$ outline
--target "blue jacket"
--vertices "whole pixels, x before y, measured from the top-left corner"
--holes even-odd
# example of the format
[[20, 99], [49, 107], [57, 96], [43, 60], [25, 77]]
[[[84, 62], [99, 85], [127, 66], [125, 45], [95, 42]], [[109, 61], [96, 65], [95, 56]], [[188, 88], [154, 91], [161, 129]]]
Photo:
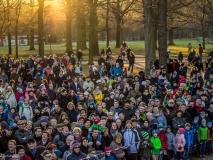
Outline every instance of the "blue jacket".
[[105, 160], [117, 160], [117, 158], [112, 154], [109, 156], [105, 156]]
[[120, 76], [122, 73], [122, 69], [119, 67], [113, 67], [111, 71], [111, 75], [114, 76]]
[[138, 133], [137, 130], [133, 129], [125, 129], [123, 134], [124, 146], [126, 146], [128, 150], [128, 153], [138, 153], [140, 142], [140, 138]]
[[192, 147], [194, 143], [194, 135], [192, 131], [190, 130], [186, 130], [184, 134], [186, 142], [185, 146], [188, 147]]

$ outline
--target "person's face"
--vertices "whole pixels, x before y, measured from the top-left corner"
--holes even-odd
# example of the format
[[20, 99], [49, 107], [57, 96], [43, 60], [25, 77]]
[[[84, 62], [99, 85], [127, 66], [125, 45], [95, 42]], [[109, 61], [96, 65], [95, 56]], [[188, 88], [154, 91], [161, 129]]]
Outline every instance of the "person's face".
[[9, 143], [8, 141], [8, 148], [10, 151], [14, 151], [16, 148], [16, 147], [15, 143], [10, 141]]
[[180, 112], [178, 112], [177, 115], [177, 117], [182, 117], [182, 113]]
[[36, 145], [36, 143], [31, 143], [33, 142], [27, 144], [27, 145], [29, 149], [35, 149]]
[[149, 125], [148, 121], [145, 121], [144, 123], [144, 127], [148, 127]]
[[51, 126], [55, 127], [57, 124], [57, 120], [55, 119], [51, 119], [50, 124], [51, 122]]
[[153, 109], [153, 113], [158, 114], [159, 112], [159, 111], [158, 107], [154, 107]]
[[42, 135], [42, 130], [41, 129], [37, 129], [35, 132], [35, 136], [37, 137], [41, 137]]
[[155, 100], [154, 103], [155, 106], [159, 106], [160, 105], [160, 101], [159, 100]]
[[18, 125], [20, 129], [24, 130], [26, 126], [27, 125], [23, 123]]
[[69, 132], [69, 128], [67, 127], [63, 127], [62, 129], [62, 133], [65, 135]]
[[74, 136], [70, 135], [66, 138], [66, 143], [69, 147], [71, 145], [74, 140]]
[[166, 132], [167, 130], [167, 133], [169, 133], [171, 132], [171, 128], [167, 128]]
[[115, 139], [116, 143], [120, 144], [122, 140], [122, 137], [119, 136]]
[[116, 122], [117, 126], [121, 126], [122, 123], [120, 119], [117, 119]]
[[99, 130], [93, 130], [92, 135], [93, 137], [97, 137], [99, 132], [97, 131]]
[[75, 153], [79, 153], [80, 151], [80, 146], [76, 147], [73, 148], [73, 149]]
[[42, 139], [45, 140], [49, 139], [48, 138], [48, 134], [47, 133], [43, 133], [42, 135]]
[[72, 103], [71, 102], [68, 106], [68, 110], [73, 110], [74, 108], [74, 104]]
[[169, 101], [168, 106], [170, 107], [174, 107], [174, 101]]
[[133, 126], [132, 125], [131, 123], [127, 123], [126, 126], [127, 129], [129, 129]]
[[190, 130], [190, 127], [188, 126], [187, 125], [186, 130]]
[[20, 149], [18, 152], [18, 153], [20, 157], [24, 157], [25, 153], [25, 150], [24, 149]]
[[120, 113], [119, 115], [119, 119], [123, 121], [125, 117], [123, 113]]
[[145, 111], [145, 107], [141, 106], [139, 108], [140, 113], [146, 112]]
[[99, 111], [97, 112], [102, 112], [102, 106], [100, 104], [97, 109]]
[[127, 102], [124, 106], [125, 109], [128, 109], [130, 106], [129, 102], [128, 104]]
[[114, 130], [118, 129], [117, 128], [117, 124], [116, 123], [112, 123], [112, 127], [110, 127]]
[[84, 127], [85, 125], [85, 128], [89, 129], [90, 127], [90, 121], [86, 121]]
[[119, 107], [119, 105], [118, 101], [115, 101], [114, 103], [114, 107], [117, 107], [115, 108]]
[[183, 112], [185, 112], [186, 108], [186, 106], [184, 105], [182, 105], [178, 108]]

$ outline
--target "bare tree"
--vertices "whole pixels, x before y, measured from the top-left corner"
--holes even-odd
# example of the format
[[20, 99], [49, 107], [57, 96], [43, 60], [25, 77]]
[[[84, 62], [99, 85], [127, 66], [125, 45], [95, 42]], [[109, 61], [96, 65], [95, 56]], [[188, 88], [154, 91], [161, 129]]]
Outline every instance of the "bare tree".
[[153, 65], [156, 58], [156, 51], [155, 53], [156, 47], [156, 29], [157, 31], [156, 24], [156, 15], [155, 11], [157, 7], [156, 2], [155, 0], [144, 0], [144, 5], [143, 3], [144, 9], [144, 28], [145, 46], [145, 63], [146, 63], [145, 67], [145, 71], [147, 75], [149, 74], [152, 66]]
[[68, 52], [72, 50], [72, 0], [66, 0], [66, 51]]
[[18, 41], [18, 31], [19, 21], [20, 15], [22, 4], [22, 0], [17, 0], [16, 4], [15, 5], [15, 16], [16, 14], [15, 21], [15, 54], [16, 52], [15, 57], [18, 58], [18, 44], [19, 46]]
[[160, 64], [165, 66], [166, 64], [166, 60], [167, 44], [167, 0], [159, 0], [158, 3], [158, 42], [159, 58]]
[[44, 17], [43, 15], [44, 13], [44, 1], [46, 0], [38, 0], [38, 7], [39, 5], [38, 12], [38, 40], [39, 48], [38, 52], [39, 50], [39, 55], [40, 57], [44, 57], [44, 19], [43, 21]]
[[98, 21], [97, 12], [97, 8], [98, 0], [88, 0], [89, 12], [89, 63], [92, 63], [93, 61], [93, 57], [94, 55], [98, 55], [99, 54], [98, 37], [97, 29]]
[[119, 48], [122, 42], [122, 35], [124, 20], [124, 18], [129, 12], [134, 11], [135, 11], [134, 6], [134, 4], [139, 0], [111, 0], [110, 5], [110, 6], [115, 17], [116, 23], [116, 48]]
[[86, 5], [85, 0], [82, 0], [80, 4], [79, 1], [76, 1], [76, 22], [77, 38], [77, 49], [85, 49], [87, 48], [86, 43], [86, 14], [85, 16]]
[[[34, 28], [34, 16], [32, 16], [30, 22], [30, 30], [29, 34], [30, 32], [29, 36], [30, 34], [29, 41], [29, 50], [35, 50], [34, 41], [34, 33], [35, 35]], [[34, 13], [35, 1], [34, 0], [30, 0], [30, 11], [33, 15]]]

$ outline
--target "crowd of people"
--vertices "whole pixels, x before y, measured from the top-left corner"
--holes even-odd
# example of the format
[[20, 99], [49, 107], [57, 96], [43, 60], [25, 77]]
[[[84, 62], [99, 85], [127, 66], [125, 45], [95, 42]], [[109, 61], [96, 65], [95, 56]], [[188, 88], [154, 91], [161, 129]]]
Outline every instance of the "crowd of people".
[[[118, 58], [114, 59], [110, 48], [102, 52], [101, 56], [98, 61], [98, 65], [90, 64], [87, 71], [81, 64], [82, 53], [78, 51], [77, 55], [70, 53], [62, 57], [52, 56], [41, 58], [32, 56], [25, 59], [14, 59], [7, 57], [0, 57], [0, 158], [4, 160], [95, 160], [103, 159], [110, 160], [166, 160], [177, 159], [188, 160], [191, 154], [203, 157], [213, 151], [213, 131], [212, 127], [213, 113], [213, 55], [208, 56], [205, 69], [199, 69], [194, 62], [190, 67], [187, 59], [170, 59], [165, 67], [156, 62], [147, 76], [143, 71], [132, 75], [135, 60], [134, 54], [125, 42], [121, 48]], [[124, 67], [125, 57], [129, 62], [129, 68]]]

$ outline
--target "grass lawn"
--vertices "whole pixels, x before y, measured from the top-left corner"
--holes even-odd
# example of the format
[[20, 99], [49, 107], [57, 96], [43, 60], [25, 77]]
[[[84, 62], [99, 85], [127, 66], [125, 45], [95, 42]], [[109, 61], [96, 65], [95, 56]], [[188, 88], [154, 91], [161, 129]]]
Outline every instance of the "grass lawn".
[[[178, 39], [176, 40], [175, 41], [176, 46], [169, 46], [170, 50], [172, 54], [176, 55], [181, 51], [185, 54], [187, 54], [188, 49], [187, 46], [189, 42], [192, 44], [193, 48], [196, 48], [197, 50], [199, 42], [195, 39]], [[46, 55], [53, 54], [57, 54], [59, 55], [64, 54], [65, 49], [65, 45], [64, 43], [62, 44], [52, 44], [52, 52], [50, 52], [50, 45], [48, 44], [45, 45], [45, 53]], [[131, 41], [127, 42], [128, 46], [137, 54], [139, 54], [143, 55], [144, 53], [144, 41]], [[37, 50], [38, 46], [35, 46], [36, 50], [32, 51], [29, 51], [29, 46], [19, 46], [19, 55], [23, 57], [30, 55], [37, 55]], [[111, 41], [110, 43], [110, 47], [111, 47], [114, 54], [119, 53], [119, 49], [115, 49], [114, 47], [115, 45], [115, 41]], [[0, 55], [7, 55], [8, 51], [8, 48], [6, 47], [0, 47]], [[104, 41], [100, 41], [99, 44], [99, 50], [107, 48], [106, 47], [106, 42]], [[88, 50], [84, 50], [84, 55], [83, 59], [88, 59]], [[206, 52], [213, 49], [213, 45], [207, 45], [206, 48]], [[76, 49], [76, 43], [73, 43], [73, 48]], [[15, 48], [13, 45], [13, 56], [15, 53]]]

